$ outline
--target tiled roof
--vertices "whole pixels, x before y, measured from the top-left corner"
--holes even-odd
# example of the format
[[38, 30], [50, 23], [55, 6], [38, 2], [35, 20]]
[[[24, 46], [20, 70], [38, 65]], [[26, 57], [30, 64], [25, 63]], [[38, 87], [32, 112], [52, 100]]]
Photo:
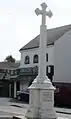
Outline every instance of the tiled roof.
[[[70, 30], [71, 30], [71, 25], [64, 25], [66, 26], [56, 27], [58, 28], [49, 29], [47, 30], [47, 34], [48, 44], [47, 45], [55, 44], [54, 43], [54, 42], [64, 35], [64, 34]], [[23, 47], [19, 50], [21, 51], [22, 50], [32, 49], [33, 48], [38, 48], [39, 47], [39, 43], [40, 35], [39, 35], [36, 37]]]

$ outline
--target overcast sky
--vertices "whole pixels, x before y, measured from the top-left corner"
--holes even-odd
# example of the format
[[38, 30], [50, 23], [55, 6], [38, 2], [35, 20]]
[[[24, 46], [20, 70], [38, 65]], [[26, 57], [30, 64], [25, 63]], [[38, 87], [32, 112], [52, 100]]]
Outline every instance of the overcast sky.
[[17, 60], [21, 59], [20, 58], [20, 56], [19, 49], [35, 37], [39, 34], [41, 21], [41, 16], [39, 16], [37, 17], [34, 11], [35, 11], [36, 8], [41, 8], [40, 4], [45, 1], [53, 13], [53, 17], [52, 18], [48, 18], [47, 16], [47, 28], [51, 28], [68, 24], [71, 24], [71, 0], [0, 0], [0, 61], [4, 61], [4, 60], [6, 56], [11, 55]]

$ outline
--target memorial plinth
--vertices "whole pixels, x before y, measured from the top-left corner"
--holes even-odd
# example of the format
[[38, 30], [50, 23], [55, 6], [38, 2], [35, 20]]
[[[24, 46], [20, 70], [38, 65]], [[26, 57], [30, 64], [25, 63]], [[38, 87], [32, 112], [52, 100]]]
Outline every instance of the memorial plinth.
[[37, 15], [41, 14], [42, 16], [42, 23], [40, 27], [40, 36], [39, 51], [40, 51], [39, 58], [39, 69], [38, 76], [34, 80], [32, 84], [29, 88], [30, 92], [29, 107], [27, 111], [25, 116], [26, 118], [35, 119], [56, 119], [57, 117], [56, 118], [56, 113], [54, 109], [54, 91], [55, 89], [52, 84], [50, 80], [46, 75], [46, 51], [47, 37], [47, 33], [46, 20], [46, 16], [52, 17], [50, 16], [52, 16], [52, 12], [49, 10], [47, 13], [46, 8], [47, 6], [44, 2], [42, 5], [41, 3], [42, 10], [39, 10], [38, 7], [35, 11]]

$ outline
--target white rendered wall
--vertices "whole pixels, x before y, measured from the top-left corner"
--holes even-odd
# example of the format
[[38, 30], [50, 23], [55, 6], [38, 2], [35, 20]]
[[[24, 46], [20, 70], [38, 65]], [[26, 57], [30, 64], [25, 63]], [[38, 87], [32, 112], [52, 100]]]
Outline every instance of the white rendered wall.
[[[35, 54], [39, 55], [39, 48], [33, 48], [35, 49], [30, 49], [21, 51], [21, 56], [20, 67], [33, 67], [37, 65], [39, 65], [39, 63], [33, 63], [33, 58]], [[46, 53], [48, 53], [48, 62], [46, 62], [46, 65], [52, 65], [50, 64], [54, 65], [54, 46], [49, 46], [47, 49]], [[30, 58], [30, 64], [24, 64], [25, 59], [25, 55], [26, 57], [28, 55]]]
[[62, 82], [71, 83], [71, 31], [67, 32], [63, 37], [62, 35], [61, 39], [57, 40], [55, 43], [54, 51], [55, 65], [55, 71], [54, 82]]
[[20, 81], [20, 90], [25, 89], [27, 89], [28, 85], [28, 83], [24, 83], [24, 81]]

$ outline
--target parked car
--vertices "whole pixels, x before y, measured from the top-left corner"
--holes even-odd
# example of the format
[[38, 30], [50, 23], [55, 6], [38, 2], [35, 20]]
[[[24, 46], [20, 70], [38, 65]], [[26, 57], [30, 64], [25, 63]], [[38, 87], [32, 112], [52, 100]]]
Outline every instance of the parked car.
[[24, 89], [20, 91], [17, 91], [17, 95], [16, 95], [18, 100], [25, 101], [25, 102], [29, 102], [29, 90], [28, 89]]

